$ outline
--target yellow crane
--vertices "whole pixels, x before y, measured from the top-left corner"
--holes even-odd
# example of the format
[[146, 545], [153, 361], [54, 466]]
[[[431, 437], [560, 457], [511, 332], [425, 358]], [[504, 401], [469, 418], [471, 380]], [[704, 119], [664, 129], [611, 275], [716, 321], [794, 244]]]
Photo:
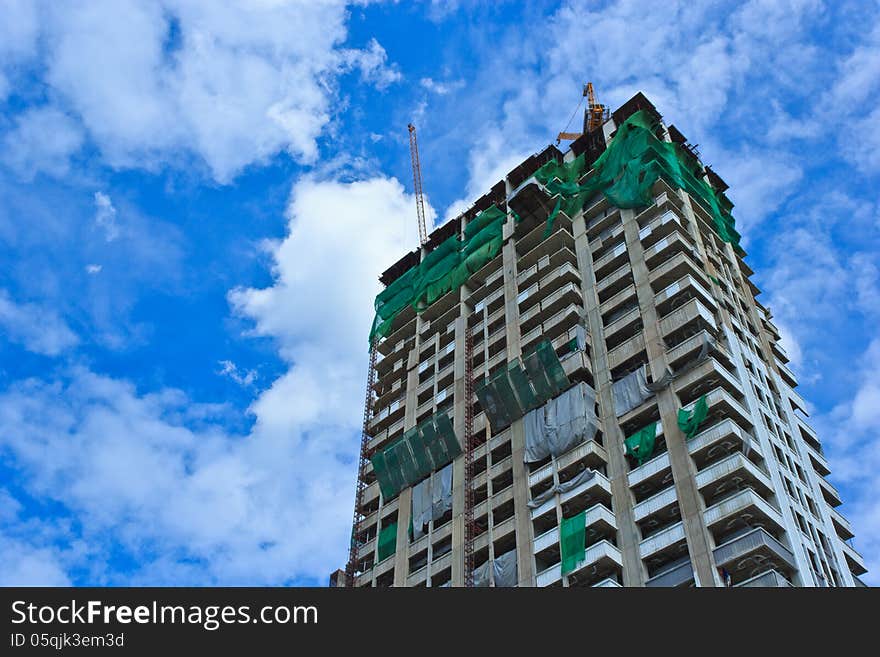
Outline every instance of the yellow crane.
[[[597, 102], [592, 82], [588, 82], [583, 88], [581, 100], [569, 120], [567, 127], [571, 122], [583, 102], [583, 98], [587, 98], [587, 107], [584, 117], [584, 132], [591, 132], [600, 127], [609, 117], [608, 109], [603, 105]], [[556, 144], [559, 144], [563, 140], [576, 140], [585, 133], [576, 133], [563, 131], [559, 133]]]

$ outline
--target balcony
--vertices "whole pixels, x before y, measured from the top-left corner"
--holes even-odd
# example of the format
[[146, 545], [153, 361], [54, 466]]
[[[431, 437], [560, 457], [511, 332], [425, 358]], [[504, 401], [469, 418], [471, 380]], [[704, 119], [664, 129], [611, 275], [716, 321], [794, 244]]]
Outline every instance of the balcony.
[[689, 253], [693, 253], [693, 247], [689, 241], [679, 233], [675, 232], [659, 240], [644, 251], [645, 259], [649, 270], [656, 268], [657, 266], [677, 253], [684, 252]]
[[616, 309], [624, 305], [624, 303], [631, 300], [637, 302], [636, 297], [636, 292], [634, 284], [631, 284], [600, 304], [599, 309], [604, 321], [607, 321]]
[[697, 278], [691, 274], [687, 274], [657, 293], [654, 298], [658, 314], [663, 316], [680, 307], [688, 300], [696, 298], [708, 308], [715, 308], [715, 300], [702, 284], [698, 282]]
[[623, 223], [618, 223], [592, 238], [589, 243], [593, 260], [595, 261], [602, 257], [616, 242], [620, 242], [624, 233]]
[[620, 588], [621, 584], [615, 579], [610, 577], [602, 580], [598, 583], [592, 585], [593, 588], [612, 587]]
[[635, 357], [645, 350], [645, 343], [643, 334], [639, 332], [628, 340], [608, 352], [608, 367], [613, 370], [623, 364]]
[[717, 566], [726, 568], [731, 575], [734, 584], [748, 580], [769, 567], [791, 575], [797, 568], [794, 554], [772, 535], [762, 528], [755, 528], [738, 537], [728, 541], [713, 550], [713, 554]]
[[[628, 473], [628, 483], [629, 487], [635, 490], [649, 490], [658, 488], [667, 484], [672, 481], [668, 452], [664, 452], [652, 458], [641, 465], [634, 468]], [[658, 421], [657, 432], [658, 436], [662, 434], [662, 426]]]
[[[616, 521], [613, 513], [608, 510], [603, 504], [595, 504], [586, 511], [585, 523], [585, 527], [594, 529], [596, 533], [606, 534], [610, 532], [616, 532], [617, 528]], [[537, 537], [533, 541], [533, 552], [536, 554], [555, 547], [558, 552], [559, 536], [559, 527], [553, 527], [553, 528]]]
[[674, 485], [671, 485], [664, 490], [636, 504], [633, 509], [634, 519], [645, 537], [649, 537], [681, 519], [677, 495]]
[[778, 511], [768, 502], [751, 489], [744, 489], [706, 509], [704, 516], [706, 524], [713, 533], [721, 532], [725, 533], [740, 522], [753, 526], [773, 524], [778, 531], [783, 531], [783, 521]]
[[696, 330], [711, 329], [711, 333], [717, 333], [718, 327], [712, 311], [697, 299], [692, 299], [660, 319], [660, 331], [662, 336], [666, 337], [672, 333], [684, 329], [692, 329]]
[[788, 580], [775, 570], [770, 570], [735, 585], [737, 587], [777, 587], [784, 588], [793, 586]]
[[777, 358], [776, 359], [776, 365], [783, 380], [789, 387], [794, 388], [798, 386], [797, 380], [791, 369]]
[[867, 572], [867, 569], [863, 558], [848, 542], [841, 542], [845, 558], [848, 566], [853, 575], [861, 575]]
[[574, 241], [571, 231], [571, 221], [564, 213], [560, 213], [554, 223], [551, 235], [544, 240], [543, 236], [546, 226], [543, 222], [537, 225], [526, 235], [517, 239], [516, 250], [519, 255], [518, 270], [525, 270], [537, 263], [543, 258], [548, 256], [552, 257], [557, 252], [564, 248], [571, 250], [574, 246]]
[[600, 303], [606, 300], [633, 282], [632, 275], [632, 271], [628, 262], [624, 264], [596, 283], [596, 289]]
[[823, 477], [819, 477], [818, 479], [823, 497], [828, 504], [832, 507], [836, 507], [842, 505], [842, 500], [839, 493], [835, 487]]
[[709, 285], [701, 268], [694, 261], [689, 253], [678, 253], [659, 265], [649, 273], [649, 281], [655, 294], [686, 275], [694, 275], [705, 287]]
[[836, 509], [832, 507], [827, 507], [837, 534], [844, 541], [848, 540], [854, 537], [852, 526], [848, 520]]
[[[607, 461], [607, 453], [604, 448], [594, 440], [588, 440], [556, 459], [557, 469], [563, 470], [580, 460], [588, 467], [595, 469], [602, 467]], [[529, 475], [529, 486], [533, 487], [551, 477], [553, 472], [553, 463], [549, 462]]]
[[732, 419], [726, 418], [704, 429], [688, 442], [688, 450], [697, 466], [702, 469], [708, 461], [716, 458], [718, 454], [731, 453], [735, 451], [741, 451], [745, 453], [747, 448], [762, 456], [758, 441], [754, 439]]
[[649, 248], [659, 240], [672, 234], [678, 232], [685, 237], [689, 237], [683, 221], [676, 212], [668, 209], [667, 211], [653, 217], [639, 230], [639, 238], [645, 248]]
[[521, 290], [527, 287], [540, 277], [543, 277], [551, 268], [555, 269], [567, 263], [576, 267], [577, 261], [575, 253], [570, 249], [563, 246], [560, 250], [552, 254], [541, 259], [536, 263], [525, 269], [521, 269], [518, 274], [516, 279], [518, 288]]
[[626, 244], [622, 241], [599, 258], [593, 262], [596, 279], [600, 280], [623, 265], [628, 262], [628, 257]]
[[[569, 578], [587, 577], [592, 566], [596, 566], [596, 571], [612, 569], [619, 569], [623, 566], [620, 550], [608, 541], [604, 540], [588, 548], [585, 554], [585, 559], [574, 572], [568, 574]], [[547, 587], [561, 580], [561, 569], [560, 564], [556, 563], [538, 574], [536, 580], [537, 587]]]
[[[738, 399], [743, 397], [741, 385], [736, 376], [723, 367], [713, 354], [703, 362], [676, 379], [673, 385], [681, 398], [686, 401], [686, 406], [690, 406], [694, 402], [703, 394], [707, 394], [718, 389], [731, 395], [735, 395]], [[736, 401], [746, 420], [741, 426], [751, 426], [751, 421], [748, 412]]]
[[[611, 505], [611, 486], [609, 480], [597, 471], [592, 478], [573, 489], [558, 496], [560, 505], [566, 506], [570, 503], [598, 500], [609, 506]], [[555, 508], [556, 502], [556, 495], [534, 509], [530, 510], [532, 519], [539, 517]]]
[[733, 489], [748, 486], [765, 495], [771, 495], [773, 490], [772, 484], [768, 476], [756, 465], [749, 460], [740, 452], [736, 452], [696, 473], [696, 483], [698, 488], [706, 500], [707, 504], [711, 504], [717, 498]]
[[663, 551], [667, 551], [680, 542], [685, 542], [685, 534], [683, 524], [679, 522], [641, 541], [639, 545], [640, 553], [643, 559], [645, 559]]
[[694, 575], [691, 562], [689, 560], [685, 562], [651, 578], [645, 582], [645, 587], [672, 587], [693, 586], [694, 580]]
[[610, 350], [614, 349], [620, 344], [634, 336], [636, 332], [642, 329], [641, 313], [639, 307], [635, 305], [614, 320], [604, 328], [604, 333], [606, 341], [606, 347]]
[[806, 451], [808, 455], [813, 468], [820, 477], [827, 477], [831, 472], [829, 464], [824, 455], [815, 449], [815, 448], [811, 443], [804, 441], [807, 447]]

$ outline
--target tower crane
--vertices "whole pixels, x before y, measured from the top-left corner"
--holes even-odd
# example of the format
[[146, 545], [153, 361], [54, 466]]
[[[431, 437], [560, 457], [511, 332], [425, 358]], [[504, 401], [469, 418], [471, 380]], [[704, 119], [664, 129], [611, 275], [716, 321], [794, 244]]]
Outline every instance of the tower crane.
[[556, 144], [558, 144], [563, 140], [574, 140], [580, 138], [584, 133], [588, 133], [598, 128], [609, 118], [609, 111], [605, 106], [597, 102], [592, 82], [589, 82], [583, 87], [581, 100], [572, 115], [566, 127], [569, 125], [583, 102], [584, 97], [587, 99], [587, 107], [584, 114], [583, 132], [577, 133], [564, 131], [559, 133]]
[[415, 124], [408, 124], [409, 140], [412, 164], [414, 183], [414, 191], [416, 199], [418, 222], [419, 229], [420, 245], [424, 245], [427, 241], [426, 225], [421, 173], [416, 131]]

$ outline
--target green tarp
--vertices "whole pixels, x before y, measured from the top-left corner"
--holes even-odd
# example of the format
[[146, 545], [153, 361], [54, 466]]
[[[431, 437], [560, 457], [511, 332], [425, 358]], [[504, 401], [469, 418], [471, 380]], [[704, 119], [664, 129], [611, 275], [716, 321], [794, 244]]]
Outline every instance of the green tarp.
[[679, 409], [678, 414], [678, 425], [681, 430], [689, 439], [695, 436], [701, 423], [705, 420], [708, 412], [708, 407], [705, 394], [699, 398], [691, 412], [684, 409]]
[[390, 500], [403, 489], [416, 483], [435, 470], [442, 468], [461, 453], [461, 447], [454, 431], [452, 422], [446, 413], [440, 412], [426, 419], [417, 427], [409, 429], [403, 436], [384, 449], [373, 454], [371, 460], [384, 500]]
[[503, 224], [507, 221], [505, 212], [494, 205], [473, 218], [465, 227], [465, 240], [459, 240], [457, 236], [450, 237], [425, 256], [421, 262], [403, 274], [376, 297], [374, 305], [376, 315], [370, 334], [370, 342], [387, 335], [397, 315], [410, 304], [419, 314], [445, 294], [460, 287], [468, 278], [500, 253], [502, 245]]
[[568, 378], [551, 342], [545, 339], [540, 342], [535, 350], [523, 358], [525, 370], [515, 360], [506, 368], [499, 368], [490, 379], [483, 379], [477, 383], [475, 391], [493, 431], [497, 432], [556, 395], [570, 386]]
[[379, 533], [378, 538], [378, 553], [377, 558], [380, 562], [390, 556], [393, 555], [396, 549], [397, 531], [397, 523], [395, 522], [382, 528]]
[[586, 511], [583, 511], [573, 517], [569, 518], [563, 518], [560, 528], [561, 573], [564, 575], [574, 570], [585, 558], [585, 529]]
[[627, 438], [625, 439], [626, 454], [635, 458], [639, 466], [645, 462], [650, 459], [654, 452], [656, 437], [656, 429], [657, 423], [653, 422]]
[[[740, 236], [735, 229], [729, 200], [694, 173], [701, 165], [680, 145], [658, 139], [654, 133], [655, 126], [650, 114], [642, 110], [633, 114], [622, 124], [604, 152], [593, 164], [593, 175], [583, 184], [578, 184], [586, 169], [584, 154], [565, 164], [551, 159], [533, 175], [556, 201], [547, 221], [545, 237], [549, 235], [560, 211], [572, 218], [596, 193], [603, 193], [611, 205], [622, 208], [642, 208], [653, 202], [651, 187], [661, 177], [673, 187], [685, 190], [711, 215], [714, 228], [719, 237], [738, 248]], [[374, 322], [370, 334], [370, 341], [387, 335], [396, 316], [409, 304], [420, 313], [446, 293], [459, 287], [473, 274], [501, 252], [503, 224], [506, 220], [505, 212], [494, 205], [478, 215], [466, 225], [464, 241], [453, 235], [425, 257], [423, 261], [403, 274], [376, 297]]]
[[650, 115], [643, 110], [633, 114], [622, 124], [604, 152], [593, 164], [594, 175], [583, 185], [577, 184], [586, 167], [583, 154], [569, 163], [547, 162], [534, 175], [551, 196], [560, 196], [548, 218], [545, 236], [551, 232], [554, 220], [561, 210], [570, 216], [581, 210], [586, 201], [599, 192], [603, 193], [611, 205], [620, 208], [642, 208], [653, 202], [650, 189], [660, 176], [673, 187], [685, 190], [711, 215], [715, 230], [721, 239], [738, 246], [740, 237], [734, 227], [734, 220], [730, 213], [731, 202], [692, 172], [701, 167], [692, 156], [679, 145], [659, 139], [654, 134], [655, 125]]

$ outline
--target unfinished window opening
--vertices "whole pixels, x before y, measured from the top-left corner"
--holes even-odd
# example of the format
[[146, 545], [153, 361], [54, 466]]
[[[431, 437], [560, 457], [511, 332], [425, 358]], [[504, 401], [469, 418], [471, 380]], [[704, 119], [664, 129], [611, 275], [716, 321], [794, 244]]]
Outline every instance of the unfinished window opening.
[[492, 479], [492, 485], [493, 495], [496, 495], [507, 488], [512, 485], [513, 477], [512, 469], [507, 469], [500, 475]]
[[493, 526], [497, 526], [514, 516], [514, 504], [511, 499], [492, 511]]

